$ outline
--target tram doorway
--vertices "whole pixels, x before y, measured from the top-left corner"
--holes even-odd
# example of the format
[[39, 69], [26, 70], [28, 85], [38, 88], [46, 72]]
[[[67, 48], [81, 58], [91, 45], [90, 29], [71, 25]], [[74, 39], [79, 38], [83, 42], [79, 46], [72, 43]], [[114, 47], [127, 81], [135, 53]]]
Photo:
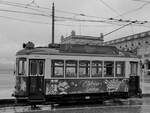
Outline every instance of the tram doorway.
[[29, 62], [29, 101], [31, 102], [35, 102], [44, 101], [44, 76], [45, 60], [43, 59], [38, 60], [36, 59], [30, 59]]

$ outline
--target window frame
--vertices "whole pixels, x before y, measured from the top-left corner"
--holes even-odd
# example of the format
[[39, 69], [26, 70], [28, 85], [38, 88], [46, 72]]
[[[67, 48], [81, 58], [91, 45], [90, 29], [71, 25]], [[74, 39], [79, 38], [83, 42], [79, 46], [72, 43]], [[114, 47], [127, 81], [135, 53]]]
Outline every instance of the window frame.
[[[114, 64], [115, 62], [114, 61], [104, 61], [104, 65], [103, 65], [104, 69], [103, 69], [104, 71], [103, 71], [103, 75], [104, 77], [115, 77], [114, 74], [115, 73], [115, 67], [114, 67], [115, 65]], [[108, 68], [110, 68], [112, 71], [111, 71], [112, 74], [109, 75], [107, 73], [108, 72]], [[105, 64], [107, 64], [107, 63], [112, 63], [112, 66], [106, 66]], [[112, 69], [111, 68], [112, 68]]]
[[[115, 64], [115, 77], [125, 77], [125, 61], [116, 61]], [[121, 70], [120, 74], [116, 73], [118, 72], [118, 68], [117, 64], [121, 64], [119, 68], [121, 69], [120, 72]]]
[[[28, 70], [29, 68], [28, 72], [29, 76], [44, 76], [45, 74], [45, 59], [29, 59], [29, 65], [28, 63], [29, 67]], [[32, 71], [31, 67], [32, 69], [31, 62], [31, 61], [35, 61], [36, 65], [36, 67], [35, 65], [36, 70], [35, 74], [32, 74], [32, 73], [31, 69]], [[43, 66], [42, 69], [43, 67], [42, 72], [44, 74], [40, 74], [40, 62], [43, 62]]]
[[[26, 68], [27, 64], [27, 58], [23, 57], [19, 57], [21, 58], [16, 58], [16, 67], [17, 75], [20, 75], [18, 76], [22, 75], [26, 75], [27, 73], [27, 66]], [[22, 62], [21, 65], [21, 73], [20, 70], [20, 62]]]
[[[138, 74], [138, 62], [132, 62], [131, 60], [130, 65], [130, 75], [133, 76], [137, 76]], [[134, 69], [134, 72], [137, 72], [135, 73], [133, 73], [133, 72]], [[134, 68], [133, 66], [134, 64]], [[136, 65], [136, 66], [135, 67], [135, 65]]]
[[[65, 77], [68, 78], [77, 78], [78, 72], [78, 61], [76, 60], [65, 60]], [[67, 69], [69, 69], [70, 68], [74, 68], [75, 72], [75, 76], [68, 76], [67, 73]], [[66, 64], [70, 64], [67, 62], [74, 62], [75, 65], [70, 65], [72, 66]]]
[[[60, 59], [52, 59], [51, 62], [51, 77], [54, 78], [64, 78], [64, 69], [65, 61]], [[59, 68], [63, 68], [61, 69], [62, 71], [62, 75], [56, 75], [55, 72], [56, 67], [59, 71], [58, 67]], [[56, 65], [54, 64], [58, 62], [62, 62], [62, 65], [58, 66], [60, 65]]]
[[[99, 60], [94, 60], [91, 62], [91, 77], [93, 78], [93, 77], [102, 77], [103, 76], [103, 62]], [[92, 72], [93, 72], [93, 69], [96, 69], [96, 73], [94, 74]], [[98, 73], [100, 69], [101, 70], [101, 73], [100, 74]], [[95, 63], [96, 65], [93, 65]], [[100, 64], [100, 65], [99, 65]], [[99, 76], [100, 75], [100, 76]]]
[[[51, 78], [73, 78], [77, 79], [76, 78], [80, 79], [85, 78], [117, 78], [126, 77], [125, 69], [126, 65], [126, 61], [114, 60], [108, 60], [100, 59], [88, 60], [70, 59], [51, 59]], [[70, 75], [69, 77], [69, 73], [67, 76], [67, 71], [71, 71], [69, 72], [75, 74], [72, 76]], [[58, 74], [56, 74], [56, 72], [58, 69]], [[73, 63], [68, 63], [71, 62]], [[120, 69], [120, 74], [119, 72]], [[110, 71], [112, 72], [109, 72]]]
[[[79, 67], [79, 70], [78, 68], [79, 72], [78, 71], [79, 75], [78, 74], [79, 78], [87, 78], [85, 77], [89, 78], [90, 76], [90, 72], [91, 68], [90, 70], [91, 65], [90, 67], [91, 63], [89, 60], [79, 60], [79, 65], [78, 63]], [[82, 74], [81, 76], [80, 71], [82, 69], [83, 69], [85, 73], [86, 74]], [[85, 63], [84, 62], [87, 62], [87, 65], [86, 63], [84, 64], [86, 65], [81, 65], [81, 63]]]

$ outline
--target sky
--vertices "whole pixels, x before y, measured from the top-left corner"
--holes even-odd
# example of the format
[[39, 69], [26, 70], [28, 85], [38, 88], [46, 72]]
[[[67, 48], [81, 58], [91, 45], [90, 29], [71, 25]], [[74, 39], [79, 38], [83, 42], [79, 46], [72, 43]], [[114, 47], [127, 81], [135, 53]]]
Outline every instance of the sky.
[[[18, 50], [22, 49], [22, 44], [31, 41], [37, 46], [47, 46], [51, 41], [51, 21], [52, 3], [56, 4], [55, 5], [55, 42], [59, 44], [61, 35], [65, 36], [63, 37], [69, 36], [72, 30], [75, 30], [76, 34], [79, 35], [96, 36], [96, 37], [100, 36], [100, 33], [106, 34], [118, 28], [129, 23], [124, 22], [118, 22], [119, 19], [123, 20], [136, 21], [140, 22], [149, 21], [145, 24], [131, 24], [120, 29], [106, 36], [104, 36], [104, 40], [107, 41], [138, 33], [141, 32], [150, 30], [150, 24], [148, 23], [150, 20], [150, 12], [149, 14], [150, 6], [150, 0], [0, 0], [0, 64], [9, 64], [14, 65], [15, 55]], [[112, 21], [108, 23], [108, 20], [111, 18], [117, 19], [117, 21]], [[81, 20], [92, 20], [95, 22], [83, 21], [78, 21]], [[72, 19], [65, 19], [70, 18]]]

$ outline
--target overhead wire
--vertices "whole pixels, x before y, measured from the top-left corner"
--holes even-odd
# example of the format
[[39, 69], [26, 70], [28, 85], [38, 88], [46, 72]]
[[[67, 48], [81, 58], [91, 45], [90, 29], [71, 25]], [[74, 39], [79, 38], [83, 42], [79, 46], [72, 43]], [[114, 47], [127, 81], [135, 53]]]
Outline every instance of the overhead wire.
[[128, 11], [121, 14], [113, 18], [117, 18], [117, 17], [126, 15], [131, 13], [136, 12], [139, 10], [140, 10], [145, 6], [149, 4], [147, 3], [142, 4], [140, 7], [139, 7]]
[[103, 35], [104, 36], [106, 36], [110, 34], [123, 28], [132, 24], [133, 23], [129, 23], [127, 24], [122, 26], [110, 32]]
[[[115, 22], [115, 21], [118, 22], [130, 22], [130, 20], [124, 20], [111, 18], [104, 20], [92, 20], [78, 19], [68, 17], [64, 17], [56, 16], [56, 18], [61, 18], [67, 20], [78, 21], [82, 22], [80, 21], [84, 22], [82, 21], [89, 22], [99, 22], [112, 23], [112, 21]], [[8, 10], [0, 9], [0, 11], [2, 11], [12, 12], [19, 13], [30, 14], [34, 15], [47, 16], [48, 18], [48, 15], [42, 14], [32, 13], [21, 11]], [[138, 22], [137, 20], [136, 24]], [[50, 14], [50, 16], [51, 16], [51, 15]], [[144, 22], [145, 22], [145, 21], [144, 20]]]
[[29, 12], [23, 11], [12, 10], [4, 9], [0, 9], [0, 11], [5, 12], [18, 13], [23, 14], [34, 15], [41, 16], [50, 17], [52, 15], [48, 15], [40, 13]]
[[[119, 26], [123, 24], [114, 23], [110, 21], [106, 21], [106, 20], [104, 20], [102, 21], [102, 20], [100, 21], [100, 20], [81, 20], [81, 19], [74, 19], [74, 18], [70, 18], [70, 17], [60, 17], [60, 16], [56, 16], [56, 18], [60, 18], [65, 20], [58, 20], [56, 19], [56, 21], [66, 21], [67, 20], [67, 21], [70, 20], [70, 21], [80, 21], [81, 22], [82, 21], [82, 22], [101, 22], [101, 23], [104, 23], [104, 22], [108, 24], [119, 25]], [[23, 14], [40, 15], [41, 16], [41, 14], [37, 14], [37, 13], [24, 12], [25, 11], [5, 10], [5, 9], [0, 9], [0, 11], [6, 11], [7, 12], [23, 13]], [[127, 20], [117, 20], [117, 19], [112, 19], [112, 18], [110, 20], [115, 20], [117, 22], [117, 21], [121, 21], [121, 22], [131, 22], [131, 21], [127, 21]], [[49, 16], [48, 15], [44, 15], [44, 16], [50, 17], [51, 15]], [[134, 22], [132, 21], [132, 22]], [[43, 15], [42, 15], [43, 16]]]
[[34, 9], [36, 8], [32, 6], [32, 7], [27, 4], [23, 4], [14, 2], [11, 2], [0, 0], [0, 4], [12, 6], [21, 8], [28, 9], [40, 12], [46, 12], [38, 9], [40, 8], [38, 8]]
[[[25, 22], [35, 23], [42, 24], [51, 24], [51, 23], [39, 21], [31, 20], [24, 19], [16, 18], [8, 16], [1, 16], [0, 14], [0, 18], [10, 19], [13, 20]], [[105, 27], [107, 26], [94, 25], [85, 25], [83, 26], [90, 27]], [[70, 26], [78, 26], [76, 25], [62, 24], [60, 24], [56, 23], [56, 25]], [[59, 21], [61, 20], [57, 20], [56, 18], [56, 22]], [[21, 13], [22, 13], [22, 12], [18, 12]], [[6, 9], [6, 11], [7, 11], [7, 10]], [[24, 13], [25, 12], [23, 12], [23, 13]]]
[[150, 3], [150, 1], [140, 0], [132, 0], [134, 1], [143, 2]]
[[[117, 11], [105, 2], [102, 0], [97, 0], [100, 1], [102, 3], [112, 11], [116, 13], [118, 15], [120, 15]], [[122, 17], [122, 16], [121, 15], [121, 17]]]
[[[130, 20], [126, 20], [111, 18], [102, 18], [106, 20], [100, 20], [84, 19], [77, 19], [69, 17], [57, 16], [55, 16], [56, 20], [56, 21], [60, 21], [61, 20], [57, 20], [58, 18], [69, 21], [84, 22], [92, 22], [105, 23], [110, 24], [117, 25], [121, 26], [122, 24], [127, 23], [134, 22]], [[44, 11], [38, 9], [45, 9], [50, 11], [52, 9], [43, 7], [36, 5], [38, 6], [34, 6], [31, 4], [27, 4], [15, 3], [1, 0], [0, 3], [1, 4], [3, 4], [17, 7], [29, 9], [44, 13], [47, 13]], [[43, 14], [33, 13], [21, 11], [10, 10], [6, 10], [0, 9], [0, 11], [4, 11], [18, 13], [28, 14], [35, 15], [44, 16], [51, 17], [51, 15], [47, 14]], [[98, 19], [102, 17], [92, 16], [86, 15], [82, 13], [74, 13], [66, 11], [58, 10], [56, 9], [57, 12], [68, 13], [68, 14], [77, 15], [88, 17], [93, 17]], [[0, 17], [12, 19], [22, 21], [28, 22], [27, 21], [35, 23], [47, 24], [51, 24], [50, 23], [46, 23], [38, 21], [27, 20], [21, 19], [11, 17], [7, 17], [1, 16]], [[141, 24], [149, 23], [150, 23], [150, 22], [146, 21], [133, 21], [135, 22], [131, 24], [134, 25], [132, 24], [136, 25], [135, 24], [138, 26], [148, 27], [149, 26], [145, 26]], [[114, 11], [116, 11], [112, 8], [102, 0], [99, 1], [101, 1], [108, 7]], [[139, 9], [143, 7], [144, 7], [144, 3], [140, 8]], [[64, 26], [71, 26], [69, 25], [65, 25], [64, 23]], [[122, 25], [124, 26], [128, 25], [126, 24], [127, 25]], [[118, 15], [121, 16], [123, 15]]]
[[[47, 8], [39, 6], [36, 7], [31, 5], [32, 4], [23, 4], [14, 2], [10, 2], [1, 0], [0, 3], [1, 4], [3, 4], [17, 7], [29, 9], [37, 11], [47, 13], [44, 11], [38, 10], [41, 9], [45, 9], [51, 11], [51, 9], [49, 8]], [[81, 13], [75, 13], [67, 11], [59, 10], [57, 9], [54, 11], [59, 12], [75, 15], [78, 15], [86, 17], [92, 17], [97, 18], [101, 18], [103, 17], [92, 16]]]
[[[86, 16], [86, 17], [95, 17], [95, 18], [101, 18], [96, 16], [89, 16], [89, 15], [86, 15], [81, 13], [72, 13], [72, 12], [68, 12], [68, 11], [56, 10], [56, 11], [61, 11], [61, 12], [70, 13], [70, 14], [76, 14], [76, 15], [80, 15], [80, 16]], [[120, 21], [121, 19], [115, 19], [115, 18], [104, 18], [104, 19], [107, 19], [105, 21], [109, 20], [110, 21], [110, 20], [113, 20], [114, 21], [116, 20], [117, 23], [119, 21], [119, 22], [127, 22], [128, 20], [125, 20], [123, 21], [124, 20]], [[79, 21], [84, 21], [80, 19], [74, 19], [74, 18], [70, 18], [70, 17], [60, 17], [58, 16], [58, 18], [71, 19], [71, 20], [77, 20], [78, 21], [79, 20]], [[15, 3], [15, 4], [18, 4], [23, 6], [25, 6], [25, 4], [21, 4], [21, 3]], [[44, 14], [39, 14], [39, 15], [42, 15], [42, 16], [48, 16]], [[97, 20], [91, 20], [93, 21], [96, 22]], [[40, 8], [40, 6], [36, 8]], [[29, 7], [25, 7], [25, 8], [29, 8]], [[12, 3], [12, 2], [9, 2], [9, 3]], [[16, 12], [19, 12], [19, 11], [16, 11]], [[38, 15], [38, 14], [35, 14], [35, 15]], [[49, 10], [51, 10], [48, 8]], [[1, 1], [0, 1], [1, 2]], [[24, 7], [23, 7], [24, 8]], [[43, 8], [43, 7], [42, 7]], [[47, 8], [46, 8], [47, 9]], [[11, 11], [10, 11], [11, 12]], [[13, 11], [12, 11], [13, 12]], [[15, 11], [14, 11], [15, 12]], [[23, 13], [23, 12], [22, 13]], [[26, 12], [25, 12], [26, 13]], [[34, 14], [33, 15], [34, 15]], [[86, 21], [86, 20], [85, 20]], [[99, 21], [98, 22], [99, 22]]]
[[[48, 10], [52, 10], [50, 8], [42, 7], [36, 4], [35, 1], [36, 0], [32, 0], [29, 4], [25, 4], [32, 7], [43, 9]], [[33, 5], [34, 5], [35, 6], [33, 6]]]
[[102, 18], [103, 19], [107, 19], [107, 18], [95, 16], [89, 15], [82, 13], [76, 13], [62, 10], [56, 9], [56, 12], [64, 13], [69, 14], [81, 16], [86, 17], [97, 18], [98, 19]]
[[36, 21], [23, 19], [17, 18], [6, 16], [1, 16], [0, 14], [0, 18], [11, 19], [11, 20], [15, 20], [23, 22], [35, 23], [42, 24], [51, 24], [49, 23], [48, 23], [40, 21]]

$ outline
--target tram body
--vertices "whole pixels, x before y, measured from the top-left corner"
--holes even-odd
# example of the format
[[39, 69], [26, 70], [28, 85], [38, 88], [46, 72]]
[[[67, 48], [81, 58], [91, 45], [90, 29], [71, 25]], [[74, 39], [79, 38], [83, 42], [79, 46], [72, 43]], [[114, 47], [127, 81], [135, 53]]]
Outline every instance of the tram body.
[[138, 96], [141, 94], [139, 77], [140, 75], [140, 66], [139, 59], [135, 56], [129, 53], [120, 51], [114, 47], [106, 46], [95, 46], [83, 45], [71, 44], [73, 45], [67, 44], [63, 44], [56, 48], [40, 47], [26, 48], [17, 52], [16, 57], [16, 82], [14, 95], [16, 99], [25, 98], [31, 102], [43, 102], [47, 101], [55, 103], [67, 102], [92, 101], [105, 100], [115, 98], [128, 98], [134, 96]]

